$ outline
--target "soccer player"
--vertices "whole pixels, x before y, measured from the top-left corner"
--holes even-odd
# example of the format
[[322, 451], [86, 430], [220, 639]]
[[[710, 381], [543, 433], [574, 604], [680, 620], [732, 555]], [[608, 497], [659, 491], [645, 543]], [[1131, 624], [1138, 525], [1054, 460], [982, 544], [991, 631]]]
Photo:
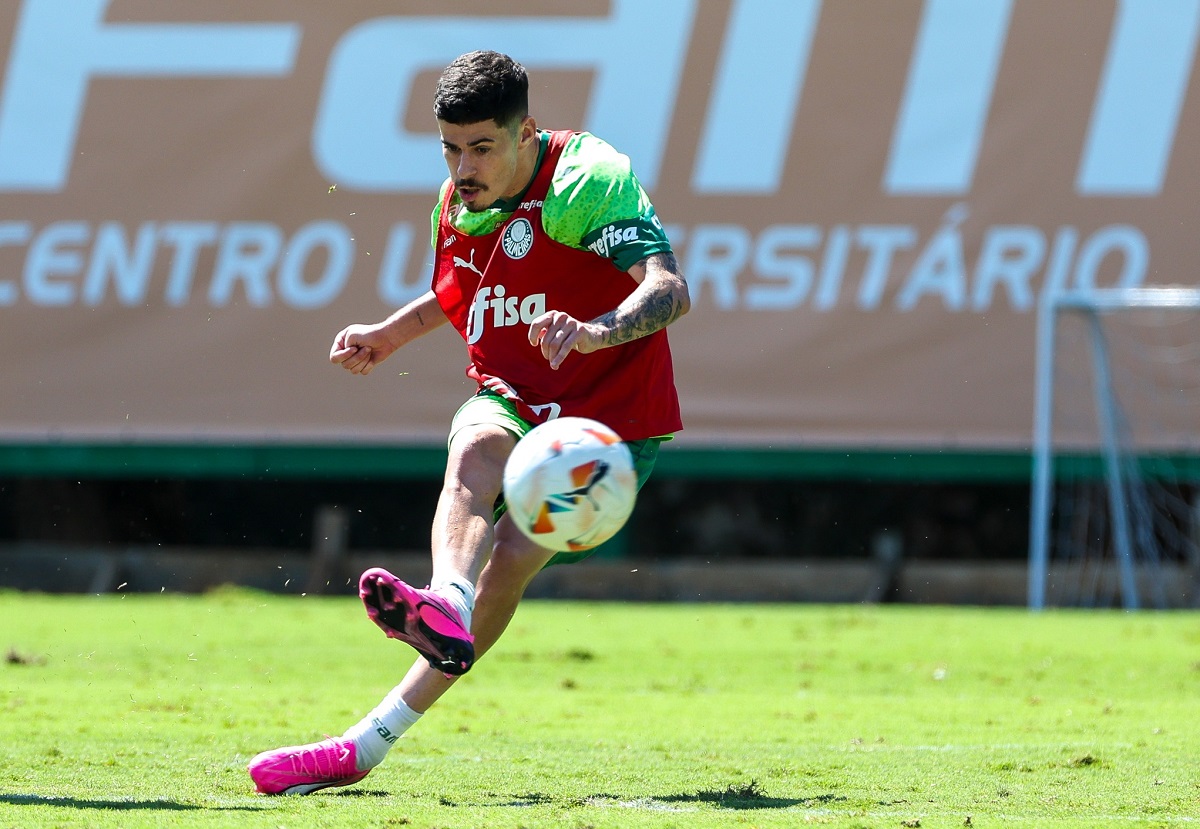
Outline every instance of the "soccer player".
[[330, 362], [364, 376], [400, 347], [448, 321], [464, 339], [477, 392], [456, 413], [449, 428], [447, 468], [432, 527], [432, 575], [429, 589], [417, 589], [376, 567], [363, 573], [358, 587], [369, 617], [389, 636], [412, 645], [421, 657], [380, 704], [338, 738], [262, 752], [248, 766], [259, 792], [297, 795], [357, 782], [382, 761], [392, 745], [503, 634], [529, 582], [545, 565], [577, 561], [588, 554], [543, 549], [529, 540], [497, 506], [505, 461], [516, 443], [532, 426], [558, 416], [578, 415], [599, 420], [617, 431], [633, 453], [640, 486], [649, 476], [661, 442], [682, 426], [665, 328], [689, 310], [689, 292], [662, 227], [626, 156], [595, 136], [582, 132], [540, 130], [528, 112], [528, 80], [524, 68], [503, 54], [479, 50], [453, 60], [438, 80], [434, 107], [449, 174], [431, 218], [435, 260], [432, 290], [379, 323], [350, 325], [334, 337]]

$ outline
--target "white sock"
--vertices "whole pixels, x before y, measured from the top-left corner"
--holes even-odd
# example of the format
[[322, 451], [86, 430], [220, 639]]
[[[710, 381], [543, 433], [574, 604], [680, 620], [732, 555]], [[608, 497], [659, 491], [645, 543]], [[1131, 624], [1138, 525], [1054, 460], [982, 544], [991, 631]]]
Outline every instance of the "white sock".
[[353, 742], [356, 750], [356, 766], [359, 771], [370, 769], [381, 763], [392, 746], [422, 715], [409, 707], [401, 697], [398, 685], [370, 712], [359, 722], [344, 733], [343, 738]]
[[475, 599], [475, 589], [473, 584], [460, 576], [455, 575], [447, 579], [434, 579], [430, 587], [440, 596], [448, 601], [459, 613], [466, 629], [470, 632]]

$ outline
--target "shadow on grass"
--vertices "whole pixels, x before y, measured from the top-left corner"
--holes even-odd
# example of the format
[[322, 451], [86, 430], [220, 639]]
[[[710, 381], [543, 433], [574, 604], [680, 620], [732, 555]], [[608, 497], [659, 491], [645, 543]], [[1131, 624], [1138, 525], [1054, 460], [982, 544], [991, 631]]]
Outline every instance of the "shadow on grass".
[[260, 806], [216, 806], [189, 804], [166, 800], [129, 800], [115, 799], [109, 800], [46, 796], [39, 795], [3, 794], [0, 798], [0, 803], [23, 806], [43, 805], [77, 809], [87, 809], [121, 811], [128, 810], [195, 811], [260, 811]]
[[[798, 806], [810, 807], [846, 801], [845, 797], [829, 794], [818, 795], [805, 798], [771, 797], [759, 788], [756, 781], [743, 786], [730, 786], [723, 790], [701, 790], [697, 792], [633, 798], [609, 793], [603, 793], [572, 799], [570, 806], [614, 806], [628, 808], [654, 810], [669, 810], [688, 804], [708, 803], [724, 809], [747, 810], [783, 809]], [[554, 804], [557, 798], [541, 793], [528, 793], [496, 805], [521, 807]], [[443, 805], [462, 805], [443, 800]]]
[[828, 794], [804, 798], [786, 798], [770, 796], [760, 789], [755, 781], [751, 781], [747, 786], [730, 786], [723, 790], [700, 790], [693, 794], [689, 793], [652, 798], [655, 802], [667, 804], [686, 803], [710, 803], [722, 808], [740, 810], [769, 809], [780, 809], [798, 806], [815, 806], [844, 801], [845, 797]]

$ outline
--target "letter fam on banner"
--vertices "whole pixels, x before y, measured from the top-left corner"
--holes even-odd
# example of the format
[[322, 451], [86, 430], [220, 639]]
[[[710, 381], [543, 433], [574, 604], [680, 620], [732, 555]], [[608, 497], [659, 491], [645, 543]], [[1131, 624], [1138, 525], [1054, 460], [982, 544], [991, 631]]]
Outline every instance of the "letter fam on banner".
[[[604, 16], [501, 18], [388, 16], [362, 20], [341, 34], [329, 57], [312, 126], [312, 161], [329, 179], [363, 192], [422, 193], [436, 190], [444, 177], [436, 134], [406, 129], [404, 119], [417, 76], [453, 57], [453, 43], [481, 39], [521, 56], [530, 68], [594, 71], [585, 125], [629, 152], [645, 185], [658, 184], [698, 3], [694, 0], [615, 0]], [[428, 270], [410, 224], [402, 221], [361, 249], [346, 224], [317, 218], [290, 235], [271, 219], [222, 223], [162, 217], [139, 225], [66, 219], [39, 227], [27, 220], [0, 222], [0, 254], [19, 248], [21, 277], [0, 281], [0, 306], [26, 301], [42, 307], [101, 304], [109, 295], [125, 306], [150, 304], [224, 306], [240, 295], [253, 307], [323, 308], [338, 300], [352, 272], [366, 265], [375, 273], [379, 298], [396, 304], [420, 293]], [[969, 253], [961, 215], [953, 207], [942, 227], [932, 232], [907, 224], [782, 223], [771, 226], [693, 222], [674, 228], [673, 239], [690, 274], [717, 310], [836, 309], [852, 258], [865, 255], [854, 305], [867, 311], [884, 307], [908, 311], [928, 297], [939, 298], [947, 311], [985, 311], [1003, 286], [1014, 309], [1027, 310], [1037, 294], [1032, 278], [1072, 266], [1063, 231], [1009, 224], [976, 229], [978, 253]], [[0, 193], [59, 192], [67, 185], [93, 78], [199, 77], [286, 78], [294, 72], [304, 24], [290, 20], [252, 23], [106, 22], [110, 0], [79, 0], [68, 8], [52, 0], [24, 0], [13, 36], [0, 102]], [[925, 0], [879, 189], [884, 196], [965, 196], [972, 188], [1012, 19], [1013, 0]], [[689, 185], [695, 198], [778, 193], [823, 11], [821, 0], [774, 3], [734, 0], [717, 58]], [[1075, 178], [1075, 191], [1086, 196], [1147, 197], [1161, 192], [1200, 33], [1200, 1], [1166, 0], [1158, 5], [1119, 3]], [[1123, 256], [1120, 284], [1141, 284], [1147, 269], [1149, 242], [1136, 225], [1090, 233], [1078, 250], [1073, 285], [1088, 286], [1106, 255]], [[618, 37], [645, 58], [635, 66], [615, 56], [607, 45]], [[766, 82], [779, 91], [769, 112], [762, 113], [755, 90]], [[602, 254], [630, 230], [612, 227], [592, 246]], [[161, 262], [169, 262], [165, 284], [155, 286], [151, 275]], [[918, 260], [899, 274], [895, 264], [919, 247]], [[212, 270], [201, 272], [202, 252], [213, 250]], [[741, 124], [755, 123], [749, 153]], [[760, 61], [766, 43], [777, 60]], [[1048, 248], [1056, 267], [1042, 269]]]

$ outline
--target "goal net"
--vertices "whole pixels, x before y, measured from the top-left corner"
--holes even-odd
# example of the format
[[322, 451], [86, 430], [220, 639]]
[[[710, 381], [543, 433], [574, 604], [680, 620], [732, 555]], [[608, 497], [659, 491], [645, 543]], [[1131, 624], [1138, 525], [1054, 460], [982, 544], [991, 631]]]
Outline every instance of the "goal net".
[[1184, 288], [1097, 289], [1047, 298], [1039, 309], [1028, 591], [1028, 605], [1036, 610], [1047, 605], [1127, 608], [1200, 606], [1200, 411], [1200, 289]]

